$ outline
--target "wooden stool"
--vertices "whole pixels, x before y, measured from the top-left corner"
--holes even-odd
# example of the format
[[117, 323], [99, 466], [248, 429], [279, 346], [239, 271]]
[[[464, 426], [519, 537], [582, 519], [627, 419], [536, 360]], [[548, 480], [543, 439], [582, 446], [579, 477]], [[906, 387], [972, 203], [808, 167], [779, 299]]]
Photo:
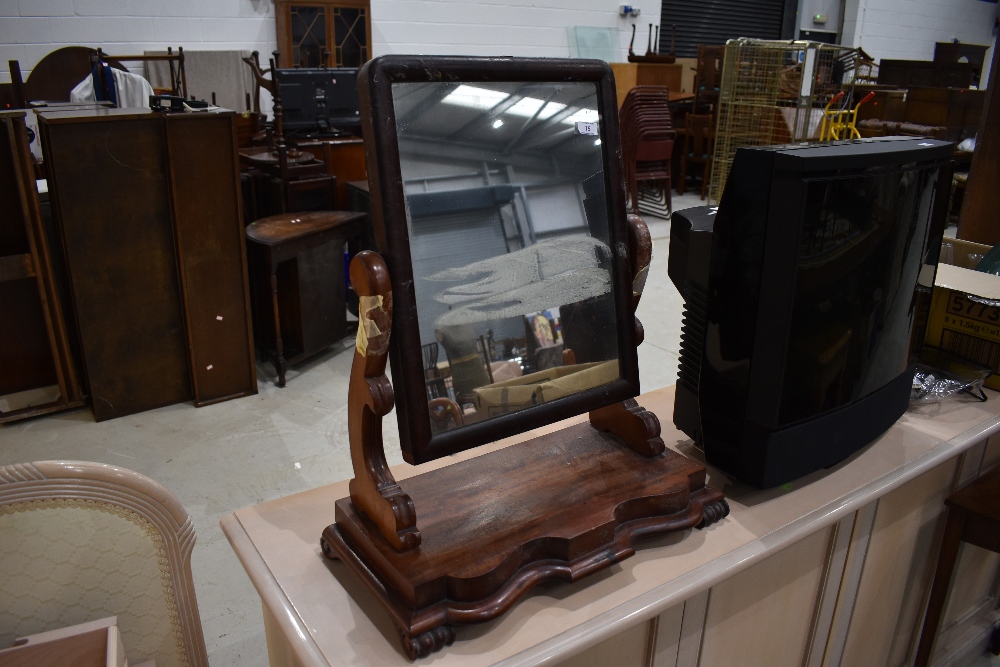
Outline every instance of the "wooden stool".
[[278, 374], [277, 386], [284, 387], [286, 368], [324, 349], [344, 337], [346, 330], [345, 276], [342, 244], [348, 239], [359, 235], [366, 215], [359, 212], [316, 211], [275, 215], [258, 220], [246, 227], [255, 332], [263, 356], [270, 356]]
[[[949, 586], [957, 559], [959, 546], [962, 541], [1000, 554], [1000, 465], [949, 497], [944, 501], [949, 509], [946, 527], [915, 662], [915, 667], [924, 667], [929, 663], [931, 652], [947, 597]], [[996, 650], [996, 629], [994, 633], [993, 649]]]

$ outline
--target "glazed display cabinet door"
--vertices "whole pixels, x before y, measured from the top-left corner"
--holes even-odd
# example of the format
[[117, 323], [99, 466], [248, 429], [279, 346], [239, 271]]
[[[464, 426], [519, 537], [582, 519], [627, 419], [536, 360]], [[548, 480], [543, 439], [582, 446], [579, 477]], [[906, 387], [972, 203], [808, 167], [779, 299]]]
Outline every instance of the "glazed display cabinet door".
[[371, 58], [370, 8], [368, 0], [340, 0], [301, 2], [290, 0], [276, 0], [277, 31], [278, 35], [281, 67], [358, 67]]

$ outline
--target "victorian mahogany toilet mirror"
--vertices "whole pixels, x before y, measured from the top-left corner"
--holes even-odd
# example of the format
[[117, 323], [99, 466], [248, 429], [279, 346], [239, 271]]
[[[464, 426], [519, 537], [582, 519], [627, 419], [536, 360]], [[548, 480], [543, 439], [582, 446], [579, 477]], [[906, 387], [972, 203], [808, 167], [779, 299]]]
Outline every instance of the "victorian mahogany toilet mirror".
[[[321, 533], [322, 554], [341, 561], [390, 615], [409, 658], [421, 657], [454, 641], [456, 625], [483, 622], [507, 612], [533, 585], [552, 578], [573, 581], [631, 556], [639, 537], [711, 524], [729, 512], [721, 493], [705, 486], [706, 467], [664, 447], [657, 418], [633, 400], [639, 391], [636, 348], [643, 334], [634, 314], [649, 266], [652, 244], [643, 220], [625, 213], [615, 88], [610, 68], [601, 61], [495, 58], [383, 56], [360, 69], [359, 86], [374, 225], [381, 253], [361, 252], [351, 263], [351, 282], [359, 297], [359, 327], [348, 398], [348, 418], [353, 472], [349, 497], [335, 502], [335, 521]], [[380, 420], [395, 407], [406, 460], [418, 464], [589, 411], [590, 419], [396, 482], [385, 461]], [[392, 360], [392, 383], [385, 374], [387, 358]]]
[[358, 79], [362, 106], [372, 108], [365, 129], [376, 235], [391, 278], [394, 313], [389, 351], [402, 449], [407, 461], [418, 464], [638, 395], [639, 387], [622, 173], [618, 135], [614, 85], [610, 69], [596, 61], [391, 57], [373, 60]]

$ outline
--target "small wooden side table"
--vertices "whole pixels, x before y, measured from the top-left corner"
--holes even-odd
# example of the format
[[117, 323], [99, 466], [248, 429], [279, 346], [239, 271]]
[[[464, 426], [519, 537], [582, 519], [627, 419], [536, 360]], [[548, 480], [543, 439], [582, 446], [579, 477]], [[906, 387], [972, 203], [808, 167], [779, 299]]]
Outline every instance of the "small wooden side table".
[[284, 387], [286, 367], [317, 353], [344, 337], [346, 330], [345, 276], [343, 252], [344, 241], [360, 234], [366, 215], [359, 212], [318, 211], [281, 214], [259, 219], [246, 227], [256, 338], [265, 356], [270, 356], [278, 375], [277, 386]]
[[[1000, 465], [948, 497], [945, 502], [949, 509], [946, 527], [915, 661], [915, 667], [924, 667], [929, 664], [934, 641], [947, 599], [948, 590], [957, 560], [960, 543], [965, 542], [1000, 554]], [[993, 645], [995, 651], [997, 635], [995, 630]]]

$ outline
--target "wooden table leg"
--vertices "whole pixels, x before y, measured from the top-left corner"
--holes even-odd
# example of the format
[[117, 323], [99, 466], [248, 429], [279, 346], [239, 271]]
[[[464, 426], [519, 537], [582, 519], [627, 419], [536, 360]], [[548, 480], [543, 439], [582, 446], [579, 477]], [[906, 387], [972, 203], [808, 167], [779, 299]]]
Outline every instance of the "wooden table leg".
[[916, 657], [914, 667], [926, 667], [929, 663], [934, 642], [944, 609], [966, 522], [966, 512], [950, 508], [949, 513], [927, 609]]
[[278, 376], [277, 387], [284, 387], [285, 383], [286, 361], [283, 354], [283, 344], [279, 306], [278, 289], [277, 267], [273, 260], [271, 253], [269, 251], [267, 261], [271, 284], [273, 315], [275, 338], [275, 347], [276, 349], [274, 362]]

